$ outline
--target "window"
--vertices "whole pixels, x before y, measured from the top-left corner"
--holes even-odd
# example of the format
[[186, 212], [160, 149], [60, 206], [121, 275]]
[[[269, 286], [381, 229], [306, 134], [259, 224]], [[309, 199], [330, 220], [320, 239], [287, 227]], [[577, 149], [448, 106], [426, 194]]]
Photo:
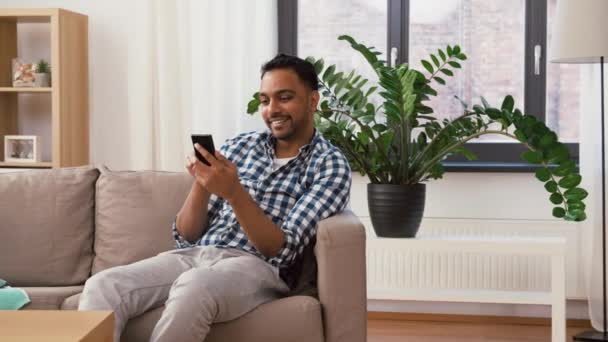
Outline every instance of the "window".
[[379, 79], [363, 57], [350, 48], [347, 42], [337, 40], [338, 36], [345, 34], [353, 36], [358, 40], [375, 47], [379, 51], [386, 53], [387, 39], [387, 15], [386, 0], [335, 0], [331, 1], [313, 0], [306, 0], [298, 2], [298, 36], [297, 49], [298, 55], [305, 57], [309, 56], [322, 57], [326, 63], [335, 64], [338, 69], [348, 71], [355, 69], [363, 77], [375, 82]]
[[[483, 96], [492, 104], [498, 106], [506, 94], [514, 95], [518, 108], [545, 121], [569, 147], [572, 155], [578, 160], [578, 118], [580, 102], [580, 67], [576, 65], [549, 64], [546, 57], [548, 36], [557, 0], [340, 0], [325, 2], [318, 0], [281, 0], [279, 4], [279, 51], [305, 56], [321, 57], [345, 71], [355, 68], [372, 81], [376, 77], [364, 60], [345, 43], [336, 39], [341, 34], [348, 34], [384, 53], [387, 61], [389, 49], [396, 48], [398, 63], [409, 62], [419, 70], [423, 70], [419, 60], [448, 45], [459, 44], [469, 58], [444, 87], [437, 87], [439, 94], [431, 103], [438, 117], [456, 116], [461, 110], [460, 103], [450, 95], [456, 95], [469, 104], [480, 103], [479, 96]], [[467, 145], [480, 159], [471, 163], [458, 156], [450, 157], [445, 163], [447, 171], [531, 171], [533, 167], [524, 163], [519, 157], [526, 147], [505, 137], [487, 135]]]

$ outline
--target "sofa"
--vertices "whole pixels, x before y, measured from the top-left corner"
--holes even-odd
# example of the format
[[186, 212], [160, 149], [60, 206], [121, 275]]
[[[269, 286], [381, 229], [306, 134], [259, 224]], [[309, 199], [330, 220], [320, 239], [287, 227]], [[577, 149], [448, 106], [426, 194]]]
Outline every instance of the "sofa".
[[[7, 280], [10, 286], [24, 288], [32, 301], [23, 309], [46, 310], [76, 310], [84, 283], [88, 277], [110, 267], [132, 263], [176, 247], [169, 228], [186, 197], [193, 181], [187, 173], [148, 171], [112, 171], [105, 167], [81, 167], [30, 171], [0, 174], [0, 278]], [[288, 296], [263, 305], [233, 321], [213, 325], [206, 341], [301, 341], [354, 342], [366, 340], [366, 307], [365, 232], [361, 223], [349, 210], [319, 222], [316, 244], [307, 251], [298, 285]], [[123, 333], [121, 341], [147, 341], [163, 310], [162, 306], [130, 319]]]

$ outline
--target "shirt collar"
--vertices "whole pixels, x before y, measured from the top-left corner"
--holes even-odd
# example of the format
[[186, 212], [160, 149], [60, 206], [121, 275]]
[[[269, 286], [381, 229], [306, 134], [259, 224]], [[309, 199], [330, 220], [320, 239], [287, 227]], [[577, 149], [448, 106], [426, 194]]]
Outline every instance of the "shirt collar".
[[[265, 149], [269, 157], [273, 160], [275, 153], [274, 147], [276, 142], [276, 138], [272, 134], [270, 130], [265, 130], [262, 134]], [[320, 132], [315, 128], [314, 131], [313, 136], [311, 140], [308, 144], [303, 145], [299, 150], [300, 151], [297, 157], [304, 157], [308, 156], [316, 144], [321, 138]]]

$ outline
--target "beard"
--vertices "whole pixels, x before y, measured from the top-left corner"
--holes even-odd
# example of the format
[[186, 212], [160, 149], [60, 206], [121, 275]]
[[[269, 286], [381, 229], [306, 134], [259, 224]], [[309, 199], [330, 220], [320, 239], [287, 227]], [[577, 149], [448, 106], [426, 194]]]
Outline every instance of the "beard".
[[278, 139], [283, 140], [287, 140], [294, 135], [296, 128], [294, 125], [293, 119], [288, 115], [283, 115], [279, 116], [276, 116], [270, 119], [272, 120], [279, 119], [285, 120], [281, 122], [272, 122], [268, 119], [267, 126], [271, 131], [273, 136]]

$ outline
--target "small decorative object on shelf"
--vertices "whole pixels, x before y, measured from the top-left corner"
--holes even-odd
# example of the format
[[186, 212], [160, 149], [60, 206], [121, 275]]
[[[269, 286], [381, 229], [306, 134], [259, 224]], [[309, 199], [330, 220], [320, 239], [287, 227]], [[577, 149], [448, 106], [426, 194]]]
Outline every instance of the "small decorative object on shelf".
[[13, 87], [34, 87], [35, 83], [35, 77], [32, 63], [27, 63], [17, 58], [12, 60]]
[[48, 62], [42, 59], [35, 65], [35, 87], [49, 87], [51, 83], [51, 78], [50, 80], [51, 75], [50, 66]]
[[4, 147], [5, 145], [4, 158], [4, 162], [20, 162], [29, 163], [27, 162], [35, 163], [41, 161], [41, 153], [39, 143], [39, 136], [21, 135], [8, 135], [4, 137]]

